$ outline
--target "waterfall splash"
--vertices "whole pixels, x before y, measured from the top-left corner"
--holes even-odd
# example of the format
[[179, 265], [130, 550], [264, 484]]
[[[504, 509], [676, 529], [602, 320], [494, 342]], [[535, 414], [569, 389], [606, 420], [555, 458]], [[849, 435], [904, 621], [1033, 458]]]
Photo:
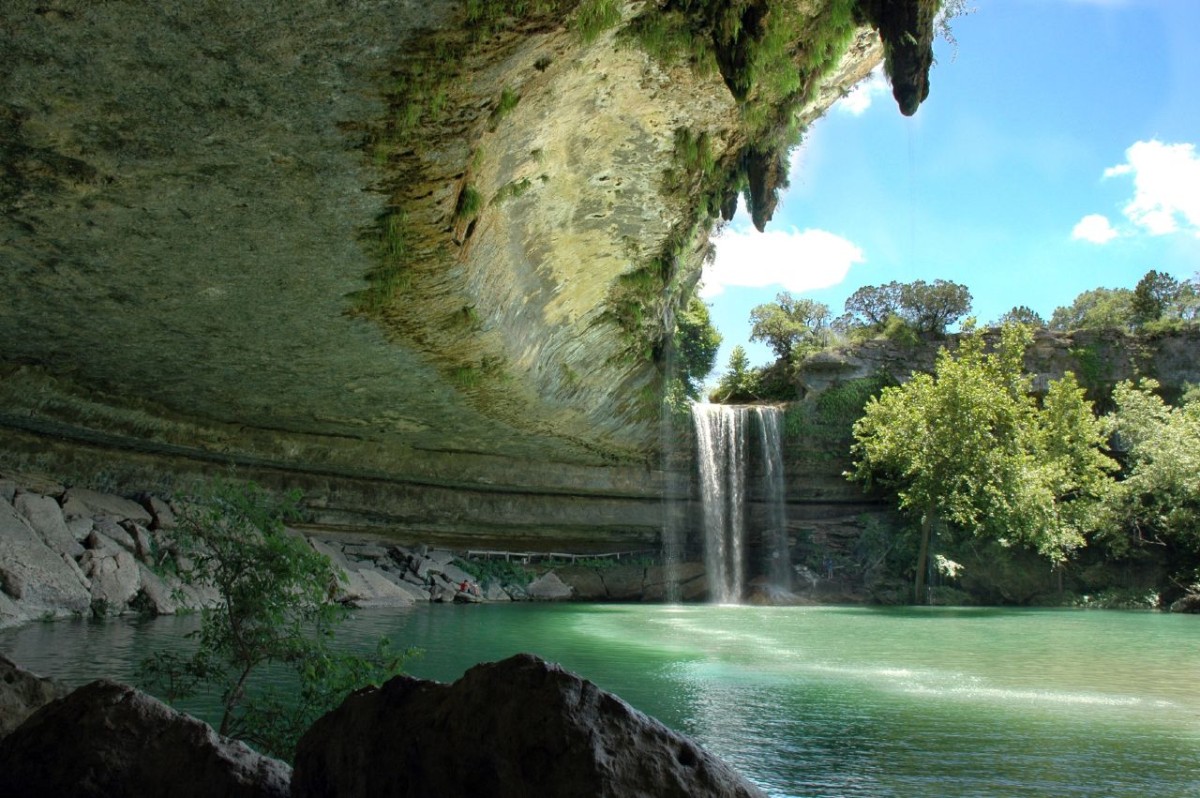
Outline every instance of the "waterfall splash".
[[762, 461], [759, 471], [763, 476], [762, 494], [766, 504], [763, 550], [766, 558], [763, 570], [773, 585], [786, 591], [791, 583], [784, 504], [784, 481], [781, 436], [781, 410], [772, 407], [693, 404], [692, 409], [704, 521], [705, 564], [712, 600], [721, 603], [738, 603], [745, 594], [747, 567], [746, 483], [748, 471], [748, 433], [751, 418], [756, 419], [759, 435], [758, 454]]

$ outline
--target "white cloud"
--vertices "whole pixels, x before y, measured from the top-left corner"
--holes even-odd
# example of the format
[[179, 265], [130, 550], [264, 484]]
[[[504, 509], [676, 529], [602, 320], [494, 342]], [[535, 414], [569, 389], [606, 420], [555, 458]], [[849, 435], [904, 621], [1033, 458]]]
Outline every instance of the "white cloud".
[[1116, 237], [1118, 233], [1111, 225], [1107, 217], [1100, 214], [1091, 214], [1082, 218], [1074, 227], [1071, 234], [1072, 239], [1087, 241], [1096, 244], [1104, 244]]
[[884, 73], [882, 64], [871, 71], [868, 77], [861, 81], [852, 88], [850, 92], [835, 103], [834, 108], [854, 116], [860, 116], [870, 107], [875, 97], [890, 94], [890, 88]]
[[1105, 170], [1104, 178], [1132, 176], [1134, 184], [1134, 197], [1123, 209], [1126, 218], [1152, 235], [1160, 235], [1184, 230], [1200, 237], [1200, 159], [1192, 143], [1165, 144], [1156, 140], [1136, 142], [1126, 150], [1126, 162]]
[[714, 262], [704, 269], [702, 295], [707, 298], [721, 294], [727, 286], [739, 286], [759, 288], [775, 285], [796, 294], [837, 285], [845, 279], [851, 266], [866, 261], [862, 250], [851, 242], [830, 232], [815, 229], [783, 231], [773, 230], [762, 233], [753, 230], [740, 231], [727, 228], [715, 239], [716, 255]]

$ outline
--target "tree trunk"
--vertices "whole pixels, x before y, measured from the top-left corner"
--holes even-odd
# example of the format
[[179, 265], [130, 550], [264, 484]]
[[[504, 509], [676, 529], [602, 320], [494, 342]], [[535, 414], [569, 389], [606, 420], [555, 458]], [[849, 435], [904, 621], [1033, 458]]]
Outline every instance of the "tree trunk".
[[920, 540], [915, 578], [914, 599], [916, 604], [921, 605], [928, 603], [926, 593], [926, 576], [928, 568], [928, 556], [935, 514], [935, 509], [931, 506], [926, 509], [922, 520]]

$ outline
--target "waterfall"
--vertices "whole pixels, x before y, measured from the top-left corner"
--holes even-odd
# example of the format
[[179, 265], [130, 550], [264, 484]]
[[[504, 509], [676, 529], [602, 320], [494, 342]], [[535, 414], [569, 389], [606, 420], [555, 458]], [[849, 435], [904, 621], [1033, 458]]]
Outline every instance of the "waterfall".
[[759, 422], [761, 450], [765, 467], [764, 484], [764, 497], [767, 507], [766, 521], [767, 525], [763, 535], [764, 540], [765, 572], [769, 577], [772, 585], [784, 590], [790, 590], [791, 568], [788, 545], [785, 500], [785, 486], [782, 445], [782, 411], [777, 407], [755, 407]]
[[751, 416], [756, 419], [759, 432], [758, 452], [764, 481], [762, 492], [767, 504], [766, 527], [762, 534], [766, 573], [772, 584], [785, 589], [789, 586], [790, 564], [788, 559], [782, 457], [780, 411], [772, 407], [695, 404], [692, 408], [703, 513], [705, 563], [712, 599], [720, 603], [736, 603], [744, 597], [747, 572], [746, 484], [748, 471], [748, 431]]

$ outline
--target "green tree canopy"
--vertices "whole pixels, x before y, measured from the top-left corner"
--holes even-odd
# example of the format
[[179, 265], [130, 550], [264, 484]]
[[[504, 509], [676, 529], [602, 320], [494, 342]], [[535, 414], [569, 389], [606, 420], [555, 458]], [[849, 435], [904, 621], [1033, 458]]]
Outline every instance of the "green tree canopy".
[[931, 284], [920, 280], [902, 285], [900, 292], [900, 312], [902, 317], [920, 333], [942, 335], [949, 326], [970, 313], [972, 298], [966, 286], [950, 281], [938, 279]]
[[931, 284], [921, 280], [910, 283], [891, 282], [880, 286], [866, 286], [857, 290], [846, 300], [845, 311], [862, 325], [882, 330], [893, 317], [901, 319], [918, 333], [940, 335], [952, 324], [960, 320], [970, 312], [972, 299], [966, 286], [950, 281], [938, 279]]
[[1194, 390], [1188, 393], [1179, 407], [1170, 407], [1155, 393], [1159, 383], [1148, 379], [1137, 384], [1122, 382], [1114, 388], [1113, 399], [1116, 408], [1113, 414], [1119, 447], [1125, 451], [1126, 475], [1113, 491], [1110, 504], [1111, 516], [1106, 536], [1117, 554], [1152, 545], [1164, 549], [1179, 593], [1200, 582], [1200, 407], [1200, 393]]
[[1053, 329], [1063, 331], [1082, 329], [1131, 329], [1134, 325], [1133, 292], [1124, 288], [1111, 289], [1105, 288], [1097, 288], [1080, 293], [1070, 306], [1060, 306], [1053, 312], [1049, 325]]
[[727, 370], [721, 377], [717, 387], [711, 394], [712, 399], [719, 402], [742, 401], [757, 398], [757, 372], [749, 366], [749, 359], [745, 350], [742, 346], [738, 345], [732, 349], [728, 363]]
[[703, 382], [712, 371], [722, 339], [721, 335], [712, 324], [708, 306], [698, 297], [693, 296], [684, 310], [677, 314], [674, 340], [679, 378], [683, 381], [687, 396], [694, 399], [699, 397]]
[[994, 326], [1002, 326], [1012, 323], [1023, 324], [1038, 328], [1042, 328], [1046, 327], [1046, 322], [1038, 313], [1027, 306], [1015, 306], [1004, 314], [1003, 313]]
[[794, 351], [809, 346], [819, 346], [823, 344], [823, 335], [829, 326], [830, 312], [828, 306], [810, 299], [794, 297], [787, 291], [777, 294], [775, 302], [760, 304], [751, 310], [750, 318], [752, 322], [751, 340], [766, 342], [780, 359], [790, 361]]
[[900, 283], [893, 281], [880, 286], [865, 286], [857, 290], [846, 300], [844, 309], [858, 324], [882, 329], [891, 317], [900, 315]]
[[941, 521], [960, 533], [1030, 547], [1056, 561], [1084, 543], [1084, 533], [1097, 523], [1096, 509], [1105, 492], [1112, 463], [1102, 452], [1106, 433], [1071, 373], [1052, 383], [1043, 404], [1031, 395], [1029, 377], [1023, 373], [1023, 355], [1032, 335], [1024, 325], [1006, 325], [994, 351], [987, 351], [981, 332], [964, 337], [956, 353], [941, 349], [933, 374], [914, 374], [908, 383], [886, 389], [867, 404], [863, 417], [853, 426], [855, 467], [847, 477], [894, 492], [900, 508], [921, 519], [921, 536], [915, 579], [917, 601], [923, 601], [930, 539], [934, 525]]

